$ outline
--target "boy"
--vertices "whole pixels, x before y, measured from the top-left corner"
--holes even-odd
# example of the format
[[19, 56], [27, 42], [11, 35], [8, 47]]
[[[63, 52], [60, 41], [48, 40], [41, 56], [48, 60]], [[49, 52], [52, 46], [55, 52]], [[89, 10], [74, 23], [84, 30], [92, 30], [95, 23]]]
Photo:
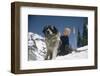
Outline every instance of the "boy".
[[71, 29], [67, 27], [65, 28], [64, 29], [63, 35], [59, 38], [61, 39], [61, 44], [59, 48], [59, 52], [58, 55], [65, 55], [71, 53], [72, 51], [71, 47], [69, 43], [69, 37], [68, 36], [70, 35], [71, 31]]

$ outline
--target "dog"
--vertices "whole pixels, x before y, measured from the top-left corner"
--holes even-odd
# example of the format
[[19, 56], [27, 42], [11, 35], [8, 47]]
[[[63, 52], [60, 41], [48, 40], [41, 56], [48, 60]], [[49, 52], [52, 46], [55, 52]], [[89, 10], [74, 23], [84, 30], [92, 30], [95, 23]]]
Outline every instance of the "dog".
[[45, 60], [51, 60], [56, 58], [58, 51], [59, 44], [60, 40], [60, 33], [59, 33], [57, 28], [55, 26], [51, 25], [48, 25], [43, 28], [43, 32], [45, 37], [45, 40], [47, 48], [47, 54], [45, 58]]

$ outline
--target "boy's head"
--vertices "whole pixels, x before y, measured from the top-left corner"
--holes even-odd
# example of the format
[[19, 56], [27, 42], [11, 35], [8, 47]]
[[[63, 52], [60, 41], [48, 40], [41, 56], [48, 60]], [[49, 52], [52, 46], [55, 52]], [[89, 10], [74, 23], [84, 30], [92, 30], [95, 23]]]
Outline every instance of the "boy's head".
[[65, 27], [64, 30], [63, 35], [65, 36], [69, 36], [71, 32], [71, 29], [67, 27]]

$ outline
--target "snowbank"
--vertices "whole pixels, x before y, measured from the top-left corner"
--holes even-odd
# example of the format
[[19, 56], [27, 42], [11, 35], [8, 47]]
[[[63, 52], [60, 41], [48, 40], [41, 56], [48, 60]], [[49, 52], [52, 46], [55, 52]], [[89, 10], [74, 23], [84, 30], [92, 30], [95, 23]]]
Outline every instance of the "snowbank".
[[28, 35], [28, 60], [44, 60], [44, 59], [46, 55], [47, 50], [44, 37], [42, 37], [42, 36], [35, 33], [29, 32]]
[[88, 46], [84, 46], [84, 47], [77, 48], [77, 51], [83, 51], [88, 50]]
[[83, 46], [85, 47], [77, 48], [77, 49], [79, 52], [74, 51], [70, 54], [63, 56], [59, 56], [55, 59], [57, 60], [61, 60], [72, 59], [83, 59], [88, 58], [88, 46]]

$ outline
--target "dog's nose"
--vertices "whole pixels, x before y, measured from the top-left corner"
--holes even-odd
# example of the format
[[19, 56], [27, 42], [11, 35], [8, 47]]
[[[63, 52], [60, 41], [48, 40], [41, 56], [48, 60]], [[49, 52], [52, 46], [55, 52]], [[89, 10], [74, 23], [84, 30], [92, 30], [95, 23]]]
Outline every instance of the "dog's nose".
[[48, 30], [47, 33], [48, 34], [50, 34]]
[[52, 31], [50, 29], [46, 30], [48, 31], [48, 34], [52, 35]]

